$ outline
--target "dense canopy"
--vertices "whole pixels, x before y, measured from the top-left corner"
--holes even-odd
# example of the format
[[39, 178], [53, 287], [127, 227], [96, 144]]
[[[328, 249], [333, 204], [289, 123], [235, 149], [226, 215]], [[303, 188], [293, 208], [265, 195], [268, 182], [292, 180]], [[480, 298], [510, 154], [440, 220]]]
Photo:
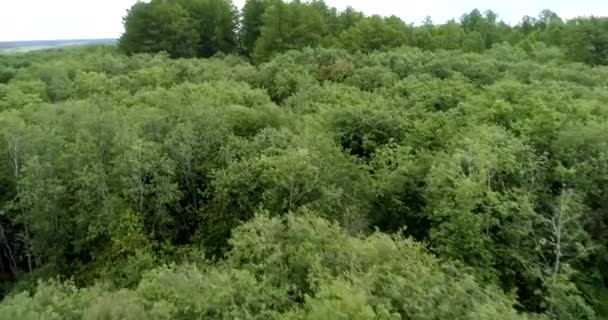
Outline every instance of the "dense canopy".
[[548, 10], [513, 27], [500, 22], [495, 13], [474, 11], [444, 25], [411, 26], [395, 17], [367, 17], [353, 9], [339, 12], [320, 1], [249, 0], [240, 18], [231, 2], [222, 0], [153, 1], [134, 5], [125, 19], [126, 31], [117, 46], [93, 46], [0, 56], [0, 233], [1, 319], [601, 319], [608, 317], [608, 85], [608, 19], [591, 17], [564, 21]]
[[569, 60], [595, 65], [608, 65], [608, 18], [582, 17], [564, 21], [554, 12], [545, 9], [536, 17], [524, 16], [519, 24], [511, 26], [501, 21], [498, 14], [490, 10], [483, 13], [476, 9], [462, 16], [458, 22], [452, 20], [442, 25], [434, 25], [430, 16], [426, 18], [423, 25], [415, 27], [396, 17], [367, 16], [350, 7], [341, 12], [325, 4], [323, 0], [294, 1], [272, 0], [247, 0], [241, 13], [236, 9], [231, 0], [152, 0], [135, 4], [124, 19], [125, 31], [118, 45], [126, 53], [151, 53], [165, 51], [172, 57], [209, 57], [217, 53], [239, 53], [253, 58], [258, 62], [267, 61], [275, 55], [284, 51], [314, 46], [345, 49], [352, 53], [391, 49], [403, 46], [411, 46], [429, 50], [445, 49], [449, 50], [458, 49], [468, 52], [482, 52], [504, 42], [520, 46], [530, 53], [534, 44], [541, 43], [548, 46], [561, 48]]

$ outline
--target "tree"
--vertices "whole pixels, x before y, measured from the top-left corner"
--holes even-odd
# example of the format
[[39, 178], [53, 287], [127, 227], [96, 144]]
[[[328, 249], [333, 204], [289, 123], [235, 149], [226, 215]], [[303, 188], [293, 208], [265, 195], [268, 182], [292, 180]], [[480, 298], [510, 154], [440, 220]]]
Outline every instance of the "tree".
[[582, 226], [582, 208], [579, 197], [571, 190], [563, 190], [552, 205], [550, 213], [540, 221], [544, 229], [545, 238], [536, 239], [538, 250], [543, 262], [541, 267], [544, 274], [544, 282], [547, 287], [546, 303], [547, 313], [557, 319], [563, 319], [575, 317], [583, 319], [591, 319], [595, 317], [594, 312], [583, 300], [579, 291], [572, 283], [573, 271], [569, 266], [585, 258], [593, 248], [586, 245], [587, 236]]
[[522, 34], [523, 32], [524, 36], [526, 36], [532, 33], [536, 26], [536, 19], [527, 15], [522, 18], [522, 19], [518, 26]]
[[345, 30], [346, 30], [354, 26], [354, 25], [365, 17], [363, 13], [349, 6], [337, 16], [339, 27], [340, 32], [338, 34]]
[[608, 142], [608, 70], [601, 66], [604, 18], [581, 18], [565, 22], [546, 10], [526, 26], [508, 27], [492, 12], [472, 12], [460, 23], [412, 26], [395, 17], [367, 17], [351, 8], [341, 12], [321, 1], [268, 1], [266, 10], [251, 10], [260, 30], [250, 57], [216, 54], [234, 49], [234, 9], [227, 0], [155, 0], [135, 6], [129, 19], [148, 40], [140, 43], [158, 52], [125, 54], [111, 45], [1, 55], [0, 61], [0, 152], [0, 296], [0, 318], [132, 319], [259, 318], [286, 319], [328, 318], [417, 319], [587, 319], [608, 317]]
[[155, 52], [166, 51], [173, 58], [192, 57], [209, 57], [218, 52], [232, 52], [236, 47], [236, 11], [230, 0], [182, 0], [176, 1], [154, 0], [149, 3], [138, 2], [129, 10], [127, 15], [124, 19], [125, 32], [119, 41], [119, 47], [125, 52], [129, 54], [144, 52]]
[[432, 38], [433, 48], [439, 49], [454, 50], [458, 49], [463, 48], [463, 43], [465, 39], [466, 34], [460, 24], [453, 20], [450, 20], [445, 24], [438, 26], [435, 33]]
[[409, 44], [413, 44], [413, 32], [411, 28], [398, 18], [394, 16], [387, 18], [383, 18], [379, 16], [373, 16], [362, 19], [353, 26], [342, 33], [340, 37], [340, 42], [344, 48], [352, 52], [362, 51], [363, 52], [371, 52], [377, 50], [384, 50]]
[[271, 3], [271, 0], [247, 0], [242, 10], [242, 17], [240, 31], [240, 35], [243, 47], [248, 54], [252, 53], [257, 40], [260, 36], [263, 23], [262, 19], [265, 12]]
[[472, 32], [474, 31], [481, 32], [484, 27], [485, 23], [485, 18], [478, 9], [473, 9], [469, 14], [464, 14], [461, 18], [461, 24], [463, 28], [466, 32]]
[[567, 22], [564, 36], [566, 40], [563, 42], [568, 55], [572, 60], [594, 65], [608, 65], [608, 18], [601, 18], [592, 17], [588, 18], [576, 18]]
[[462, 268], [441, 262], [411, 240], [379, 234], [359, 238], [351, 236], [338, 226], [308, 213], [302, 216], [289, 215], [283, 218], [272, 218], [262, 215], [234, 230], [231, 240], [232, 249], [224, 262], [209, 265], [190, 263], [160, 267], [146, 273], [140, 283], [135, 288], [117, 290], [102, 286], [78, 288], [71, 282], [48, 281], [39, 283], [32, 294], [22, 293], [9, 298], [0, 307], [0, 317], [14, 319], [30, 317], [41, 318], [50, 313], [66, 319], [166, 319], [225, 318], [254, 319], [262, 315], [277, 319], [392, 319], [409, 317], [413, 319], [473, 319], [498, 318], [510, 320], [529, 319], [528, 315], [518, 313], [513, 306], [515, 302], [494, 287], [480, 284]]
[[238, 13], [231, 0], [178, 0], [177, 3], [181, 3], [184, 8], [188, 11], [192, 18], [196, 23], [196, 29], [199, 36], [199, 40], [197, 44], [197, 56], [202, 57], [209, 57], [218, 52], [229, 53], [233, 52], [237, 47], [237, 41], [236, 30], [238, 19]]
[[138, 2], [128, 11], [128, 15], [124, 19], [125, 32], [121, 37], [119, 41], [119, 47], [125, 52], [129, 54], [144, 52], [156, 52], [165, 51], [175, 58], [186, 57], [195, 57], [198, 53], [198, 43], [202, 40], [198, 32], [196, 22], [187, 10], [178, 3], [159, 0], [155, 0], [149, 3]]
[[474, 32], [470, 32], [466, 34], [465, 38], [462, 45], [463, 50], [469, 52], [483, 52], [486, 48], [483, 37], [479, 32], [475, 31]]
[[297, 1], [285, 3], [281, 0], [273, 0], [271, 4], [263, 15], [262, 19], [263, 25], [261, 29], [261, 34], [256, 43], [254, 51], [255, 56], [258, 61], [267, 61], [273, 54], [293, 49], [300, 49], [309, 46], [313, 47], [319, 45], [324, 37], [328, 34], [328, 30], [326, 18], [323, 13], [314, 6], [314, 2], [310, 4]]

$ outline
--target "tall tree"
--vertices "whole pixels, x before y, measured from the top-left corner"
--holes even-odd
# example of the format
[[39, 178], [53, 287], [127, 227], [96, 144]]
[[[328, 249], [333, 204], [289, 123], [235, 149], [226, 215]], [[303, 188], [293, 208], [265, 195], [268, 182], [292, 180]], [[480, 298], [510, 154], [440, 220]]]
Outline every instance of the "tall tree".
[[166, 51], [172, 57], [176, 58], [187, 57], [208, 57], [218, 52], [232, 52], [236, 47], [236, 38], [235, 34], [237, 14], [231, 0], [180, 0], [176, 1], [158, 0], [153, 0], [149, 3], [138, 2], [129, 10], [127, 15], [124, 19], [125, 32], [119, 42], [119, 46], [125, 53], [154, 52]]
[[254, 48], [256, 40], [260, 37], [263, 24], [263, 15], [271, 3], [271, 0], [247, 0], [242, 10], [242, 16], [240, 34], [242, 44], [247, 53], [251, 53]]
[[304, 3], [297, 1], [285, 3], [281, 0], [274, 0], [263, 16], [263, 25], [260, 36], [256, 42], [254, 52], [257, 59], [262, 61], [267, 59], [274, 54], [292, 49], [298, 49], [310, 46], [317, 46], [328, 33], [327, 22], [324, 15], [314, 4]]
[[238, 18], [238, 12], [233, 4], [232, 0], [177, 0], [190, 14], [192, 18], [197, 24], [197, 30], [200, 37], [197, 48], [197, 55], [200, 57], [208, 57], [218, 52], [223, 52], [228, 53], [234, 51], [237, 46], [236, 30]]
[[594, 65], [608, 65], [608, 18], [601, 18], [591, 17], [589, 18], [578, 18], [568, 21], [564, 36], [565, 38], [564, 43], [567, 53], [572, 60], [578, 61]]
[[194, 57], [197, 53], [197, 45], [200, 36], [196, 29], [196, 23], [186, 9], [179, 4], [160, 0], [156, 0], [149, 3], [138, 2], [128, 11], [128, 15], [124, 19], [125, 32], [121, 37], [119, 41], [119, 47], [125, 52], [129, 54], [141, 52], [156, 52], [165, 51], [171, 56], [176, 58], [185, 57]]
[[413, 29], [396, 16], [385, 18], [378, 16], [372, 16], [361, 20], [352, 27], [342, 33], [341, 38], [342, 45], [350, 51], [354, 52], [359, 51], [368, 52], [393, 48], [409, 44], [413, 44]]

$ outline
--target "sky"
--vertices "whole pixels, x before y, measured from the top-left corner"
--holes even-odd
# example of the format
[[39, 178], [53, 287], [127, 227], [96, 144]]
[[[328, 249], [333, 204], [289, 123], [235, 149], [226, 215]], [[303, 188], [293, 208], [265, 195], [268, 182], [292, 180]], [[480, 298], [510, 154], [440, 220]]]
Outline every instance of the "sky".
[[[123, 33], [122, 19], [128, 8], [137, 0], [0, 0], [0, 41], [70, 39], [117, 38]], [[451, 0], [424, 0], [420, 1], [394, 0], [326, 0], [326, 3], [339, 9], [344, 9], [349, 5], [368, 14], [397, 15], [407, 22], [418, 24], [427, 16], [431, 16], [435, 23], [442, 23], [453, 18], [458, 18], [464, 13], [476, 8], [482, 11], [490, 9], [499, 14], [499, 18], [510, 24], [515, 24], [525, 15], [536, 16], [542, 9], [550, 9], [565, 19], [583, 15], [608, 16], [608, 6], [605, 0], [465, 0], [458, 1]], [[234, 0], [235, 5], [241, 7], [245, 0]]]

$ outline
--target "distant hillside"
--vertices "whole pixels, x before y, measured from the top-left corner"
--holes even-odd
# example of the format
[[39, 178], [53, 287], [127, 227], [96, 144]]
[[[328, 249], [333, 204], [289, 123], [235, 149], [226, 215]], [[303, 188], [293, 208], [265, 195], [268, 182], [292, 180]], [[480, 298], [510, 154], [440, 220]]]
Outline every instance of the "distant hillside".
[[87, 45], [96, 44], [112, 44], [116, 42], [116, 39], [73, 39], [71, 40], [46, 40], [24, 41], [10, 41], [4, 42], [0, 41], [0, 54], [5, 53], [27, 52], [28, 51], [39, 50], [69, 46]]

